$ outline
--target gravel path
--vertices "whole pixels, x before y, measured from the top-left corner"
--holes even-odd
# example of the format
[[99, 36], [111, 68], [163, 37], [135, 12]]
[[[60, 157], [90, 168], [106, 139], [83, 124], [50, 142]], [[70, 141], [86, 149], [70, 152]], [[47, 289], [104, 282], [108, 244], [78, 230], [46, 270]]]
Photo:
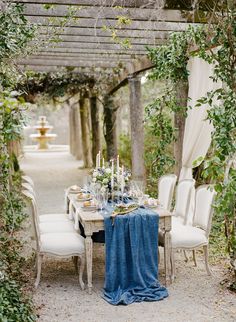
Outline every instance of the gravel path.
[[[199, 266], [194, 268], [192, 261], [185, 263], [182, 254], [177, 255], [177, 277], [174, 283], [168, 288], [170, 297], [160, 302], [150, 302], [137, 303], [127, 306], [112, 306], [105, 302], [100, 296], [103, 284], [104, 274], [104, 247], [100, 245], [94, 245], [94, 263], [93, 272], [94, 290], [92, 296], [85, 291], [80, 290], [78, 280], [75, 274], [73, 265], [70, 260], [58, 260], [49, 258], [43, 263], [41, 283], [34, 295], [34, 302], [38, 308], [39, 322], [144, 322], [168, 321], [183, 322], [206, 322], [211, 321], [224, 322], [236, 322], [236, 296], [219, 286], [220, 281], [224, 279], [224, 266], [212, 266], [213, 276], [207, 276], [204, 267], [201, 253], [197, 255]], [[38, 198], [40, 213], [55, 213], [64, 211], [64, 189], [68, 186], [76, 183], [83, 184], [86, 171], [79, 169], [81, 163], [77, 161], [67, 152], [27, 152], [21, 162], [22, 170], [34, 179]], [[161, 257], [160, 270], [160, 276], [163, 270], [163, 257]]]

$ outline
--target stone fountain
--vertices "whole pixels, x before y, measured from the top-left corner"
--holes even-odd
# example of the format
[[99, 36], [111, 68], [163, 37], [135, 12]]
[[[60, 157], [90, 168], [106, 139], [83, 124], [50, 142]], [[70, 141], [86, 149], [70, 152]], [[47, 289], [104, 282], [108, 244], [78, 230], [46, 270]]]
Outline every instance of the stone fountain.
[[48, 143], [56, 138], [57, 136], [56, 134], [48, 133], [47, 132], [51, 130], [53, 127], [49, 125], [47, 121], [46, 120], [46, 116], [40, 116], [36, 126], [33, 127], [39, 132], [36, 134], [31, 134], [30, 136], [32, 139], [33, 140], [38, 142], [38, 149], [40, 150], [44, 150], [49, 148], [49, 144]]

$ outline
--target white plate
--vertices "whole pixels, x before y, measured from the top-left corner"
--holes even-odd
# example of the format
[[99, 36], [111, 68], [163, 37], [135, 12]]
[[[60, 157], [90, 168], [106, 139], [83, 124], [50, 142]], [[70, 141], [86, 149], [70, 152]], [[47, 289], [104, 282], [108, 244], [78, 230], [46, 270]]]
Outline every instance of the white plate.
[[80, 208], [84, 211], [90, 211], [97, 210], [97, 207], [95, 206], [85, 206], [87, 207], [83, 206]]
[[69, 190], [69, 193], [72, 194], [77, 194], [81, 192], [81, 190]]
[[157, 208], [159, 206], [157, 205], [144, 205], [145, 207], [150, 208]]
[[87, 198], [80, 198], [76, 197], [76, 201], [83, 202], [84, 201], [88, 201], [92, 199], [91, 197]]

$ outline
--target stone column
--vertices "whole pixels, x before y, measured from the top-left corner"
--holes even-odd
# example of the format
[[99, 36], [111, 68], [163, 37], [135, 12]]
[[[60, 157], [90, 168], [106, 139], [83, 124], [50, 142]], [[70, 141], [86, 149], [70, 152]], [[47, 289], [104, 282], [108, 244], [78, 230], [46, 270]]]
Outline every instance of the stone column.
[[94, 96], [90, 98], [90, 112], [91, 116], [92, 136], [92, 154], [93, 164], [95, 167], [96, 163], [96, 156], [101, 148], [100, 136], [99, 117], [99, 108], [97, 102], [97, 97]]
[[74, 115], [75, 121], [74, 119], [75, 125], [75, 141], [74, 154], [77, 160], [82, 160], [83, 158], [83, 151], [82, 140], [81, 125], [80, 112], [80, 108], [79, 104], [76, 104], [74, 108]]
[[111, 95], [106, 95], [104, 98], [104, 135], [106, 143], [107, 149], [107, 161], [117, 156], [117, 133], [116, 128], [117, 124], [116, 119], [116, 109], [114, 105], [113, 98]]
[[74, 110], [70, 105], [69, 116], [69, 123], [70, 139], [70, 152], [74, 157], [75, 153], [74, 155], [75, 149], [75, 121], [74, 114]]
[[80, 108], [81, 128], [82, 135], [83, 151], [83, 155], [84, 167], [87, 168], [91, 168], [92, 166], [91, 143], [90, 140], [89, 121], [88, 112], [88, 106], [89, 102], [88, 98], [83, 98], [79, 100], [80, 104]]
[[134, 76], [129, 76], [128, 78], [130, 94], [130, 112], [131, 134], [131, 146], [132, 168], [132, 178], [135, 180], [145, 181], [145, 176], [144, 153], [144, 111], [141, 102], [141, 82], [140, 77]]

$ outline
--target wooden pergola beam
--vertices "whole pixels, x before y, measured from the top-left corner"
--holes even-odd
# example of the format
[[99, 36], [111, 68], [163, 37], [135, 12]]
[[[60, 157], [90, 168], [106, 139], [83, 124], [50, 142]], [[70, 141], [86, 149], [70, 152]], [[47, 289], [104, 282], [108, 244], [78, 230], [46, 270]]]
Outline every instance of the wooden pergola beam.
[[19, 66], [20, 65], [24, 65], [29, 66], [27, 65], [34, 66], [57, 66], [68, 67], [89, 67], [94, 68], [92, 67], [112, 68], [117, 67], [118, 62], [102, 61], [94, 61], [94, 62], [82, 60], [78, 60], [74, 61], [58, 59], [49, 60], [45, 59], [34, 59], [30, 58], [28, 59], [22, 59], [18, 61]]
[[[120, 28], [117, 24], [117, 20], [108, 19], [104, 20], [89, 18], [82, 18], [77, 21], [70, 21], [70, 27], [80, 28], [94, 28], [95, 31], [98, 27], [104, 29], [105, 26], [109, 26], [111, 28], [115, 28], [123, 30], [144, 30], [161, 31], [159, 30], [166, 31], [182, 31], [186, 29], [190, 25], [189, 23], [177, 22], [152, 21], [143, 21], [133, 20], [130, 24], [124, 25]], [[32, 23], [40, 24], [42, 26], [47, 26], [60, 27], [60, 22], [61, 24], [63, 18], [53, 18], [53, 21], [50, 17], [40, 16], [26, 16], [28, 20]], [[199, 24], [194, 24], [197, 25]]]
[[46, 53], [48, 52], [52, 53], [56, 52], [63, 53], [81, 53], [85, 54], [86, 53], [91, 54], [110, 55], [128, 55], [126, 54], [133, 55], [146, 55], [147, 51], [145, 49], [138, 51], [136, 51], [132, 50], [132, 48], [128, 51], [124, 50], [120, 50], [112, 49], [111, 50], [100, 48], [93, 48], [93, 49], [89, 51], [88, 49], [84, 48], [79, 48], [81, 47], [75, 48], [65, 48], [62, 47], [58, 48], [40, 48], [42, 49], [36, 51], [37, 54], [40, 54], [42, 52]]
[[113, 54], [102, 54], [104, 55], [93, 53], [73, 53], [67, 52], [63, 53], [53, 52], [41, 52], [38, 54], [34, 54], [30, 55], [30, 58], [39, 59], [55, 59], [59, 58], [70, 59], [79, 59], [92, 60], [90, 61], [97, 60], [105, 60], [107, 61], [108, 59], [112, 61], [113, 60], [117, 61], [121, 60], [122, 61], [128, 60], [132, 60], [136, 58], [136, 56], [129, 55], [123, 54], [125, 55]]
[[[68, 71], [68, 67], [58, 66], [52, 66], [32, 65], [22, 65], [18, 64], [18, 68], [23, 71], [46, 72], [44, 73], [57, 72], [66, 72]], [[94, 77], [101, 75], [101, 69], [104, 74], [111, 74], [113, 73], [113, 69], [111, 68], [104, 68], [96, 67], [92, 68], [90, 67], [76, 67], [72, 70], [70, 67], [69, 71], [75, 73], [81, 73], [93, 76], [96, 76]]]
[[[160, 3], [162, 2], [157, 0], [155, 2], [148, 0], [105, 0], [107, 1], [102, 1], [102, 5], [105, 7], [124, 6], [122, 7], [146, 8], [144, 7], [153, 8]], [[11, 0], [11, 2], [29, 3], [44, 4], [56, 4], [61, 5], [65, 4], [70, 5], [75, 5], [96, 6], [101, 6], [101, 0], [49, 0], [21, 0], [19, 1]]]
[[[139, 21], [149, 21], [182, 22], [186, 22], [186, 17], [178, 10], [169, 10], [160, 8], [155, 10], [151, 9], [143, 8], [120, 8], [116, 6], [114, 7], [103, 7], [102, 2], [99, 9], [95, 7], [91, 6], [78, 6], [74, 14], [74, 18], [110, 19], [117, 21], [118, 16], [122, 16], [127, 17], [132, 20]], [[68, 12], [68, 6], [66, 2], [62, 5], [58, 5], [52, 8], [46, 9], [40, 4], [33, 4], [25, 3], [24, 16], [34, 16], [57, 17], [65, 17]]]
[[[110, 39], [111, 39], [111, 33], [109, 30], [105, 30], [100, 28], [85, 28], [67, 27], [69, 26], [64, 27], [62, 32], [60, 27], [53, 27], [53, 30], [50, 26], [48, 27], [43, 26], [45, 27], [39, 27], [40, 29], [40, 34], [44, 35], [45, 34], [49, 35], [53, 33], [53, 32], [60, 36], [61, 35], [69, 36], [96, 37], [106, 37]], [[168, 38], [169, 34], [169, 31], [157, 30], [151, 31], [153, 30], [121, 30], [117, 29], [116, 31], [117, 37], [121, 38], [136, 39], [142, 38], [149, 39], [159, 38], [164, 39]]]
[[[101, 36], [78, 36], [72, 35], [74, 36], [68, 35], [58, 35], [57, 39], [60, 43], [75, 42], [88, 44], [86, 43], [105, 44], [115, 44], [115, 42], [112, 38], [111, 36]], [[166, 42], [165, 38], [160, 36], [159, 37], [149, 38], [131, 38], [130, 41], [131, 45], [157, 45], [162, 44]], [[38, 38], [44, 40], [45, 40], [49, 37], [47, 36], [43, 35]], [[118, 39], [120, 40], [118, 41], [122, 41], [127, 38], [126, 37], [122, 37]]]
[[[88, 43], [80, 42], [76, 42], [70, 41], [72, 42], [59, 42], [54, 44], [54, 43], [47, 44], [48, 49], [49, 48], [74, 48], [74, 49], [78, 48], [83, 49], [87, 49], [88, 52], [92, 52], [93, 48], [94, 49], [111, 50], [115, 50], [114, 51], [118, 50], [128, 53], [131, 51], [146, 51], [145, 46], [146, 45], [140, 44], [131, 45], [131, 47], [126, 49], [122, 47], [122, 44], [108, 43], [94, 43], [86, 42]], [[164, 40], [157, 40], [159, 41], [155, 44], [158, 45], [164, 44], [167, 42]], [[35, 45], [33, 44], [37, 44], [33, 42], [30, 44]]]

